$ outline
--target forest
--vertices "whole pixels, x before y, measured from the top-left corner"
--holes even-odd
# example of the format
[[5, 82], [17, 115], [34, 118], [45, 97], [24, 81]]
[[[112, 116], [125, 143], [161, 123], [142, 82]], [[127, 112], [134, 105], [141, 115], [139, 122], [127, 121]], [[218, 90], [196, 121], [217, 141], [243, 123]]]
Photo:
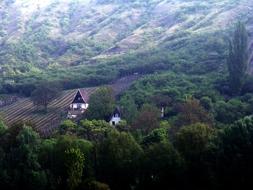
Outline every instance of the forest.
[[[253, 185], [253, 131], [252, 18], [253, 2], [241, 0], [202, 1], [194, 0], [151, 0], [147, 1], [135, 0], [66, 0], [62, 1], [52, 0], [39, 1], [35, 3], [30, 0], [2, 0], [0, 4], [0, 189], [16, 190], [21, 189], [34, 190], [147, 190], [151, 189], [196, 190], [246, 189]], [[68, 105], [78, 89], [86, 89], [89, 107], [76, 119], [67, 118]], [[120, 111], [121, 121], [113, 127], [109, 122], [116, 107]], [[116, 83], [123, 78], [133, 77], [131, 84]], [[56, 119], [59, 124], [52, 130], [48, 124]], [[114, 83], [122, 88], [120, 93], [115, 93]], [[46, 137], [39, 129], [47, 131]], [[19, 119], [23, 116], [27, 119]]]
[[[43, 138], [33, 128], [33, 124], [27, 121], [19, 122], [8, 128], [2, 121], [0, 127], [0, 152], [1, 156], [0, 165], [0, 186], [4, 189], [85, 189], [90, 190], [129, 189], [161, 189], [165, 187], [169, 189], [245, 189], [252, 184], [253, 166], [252, 162], [253, 138], [252, 94], [247, 82], [252, 81], [247, 73], [249, 61], [248, 40], [247, 32], [244, 23], [238, 22], [235, 26], [234, 34], [229, 44], [227, 61], [228, 73], [228, 79], [213, 83], [214, 87], [210, 89], [211, 80], [204, 80], [200, 77], [190, 77], [176, 75], [172, 73], [147, 76], [135, 82], [133, 86], [115, 99], [112, 90], [107, 87], [100, 87], [91, 95], [88, 109], [79, 121], [67, 120], [63, 121], [57, 130], [51, 137]], [[107, 122], [116, 105], [119, 105], [124, 119], [117, 125], [113, 127]], [[32, 96], [39, 97], [42, 91], [36, 95]], [[161, 107], [165, 110], [161, 115]]]

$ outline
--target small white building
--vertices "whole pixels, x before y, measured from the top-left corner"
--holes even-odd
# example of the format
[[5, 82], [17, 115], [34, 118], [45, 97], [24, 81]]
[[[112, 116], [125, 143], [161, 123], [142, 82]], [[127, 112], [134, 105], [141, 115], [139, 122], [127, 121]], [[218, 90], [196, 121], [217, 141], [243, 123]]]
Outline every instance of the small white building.
[[71, 104], [70, 105], [69, 111], [68, 112], [68, 116], [66, 116], [70, 119], [72, 119], [76, 118], [87, 110], [89, 105], [87, 102], [87, 98], [88, 99], [85, 92], [80, 90], [78, 90]]
[[110, 125], [115, 126], [119, 124], [121, 120], [121, 113], [119, 109], [120, 108], [115, 108], [115, 109], [111, 117], [110, 122], [109, 120]]

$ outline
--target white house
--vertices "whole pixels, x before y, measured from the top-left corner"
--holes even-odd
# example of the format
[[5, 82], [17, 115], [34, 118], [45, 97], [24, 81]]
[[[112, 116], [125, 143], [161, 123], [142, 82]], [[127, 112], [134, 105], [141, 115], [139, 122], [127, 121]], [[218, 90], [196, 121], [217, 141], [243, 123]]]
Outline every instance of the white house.
[[69, 111], [68, 112], [68, 116], [66, 116], [70, 119], [72, 119], [76, 118], [87, 110], [89, 105], [87, 102], [87, 98], [88, 99], [85, 92], [80, 90], [78, 90], [71, 104], [70, 105]]
[[115, 109], [111, 117], [110, 122], [109, 120], [110, 125], [115, 126], [120, 123], [121, 119], [121, 113], [118, 107], [116, 108]]

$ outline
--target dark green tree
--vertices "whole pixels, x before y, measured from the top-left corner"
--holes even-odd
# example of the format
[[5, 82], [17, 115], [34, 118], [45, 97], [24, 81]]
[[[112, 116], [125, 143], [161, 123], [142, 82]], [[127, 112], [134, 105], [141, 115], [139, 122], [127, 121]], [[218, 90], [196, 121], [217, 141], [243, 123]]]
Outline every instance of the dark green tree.
[[199, 100], [193, 98], [189, 98], [187, 101], [180, 105], [180, 113], [177, 120], [176, 124], [180, 126], [184, 126], [193, 124], [198, 123], [204, 123], [210, 126], [212, 125], [212, 118], [210, 114], [203, 108], [199, 101]]
[[98, 149], [98, 179], [109, 184], [112, 189], [118, 189], [127, 190], [132, 188], [130, 187], [136, 185], [136, 179], [140, 162], [141, 157], [143, 152], [141, 147], [129, 133], [114, 131], [108, 134], [108, 138], [99, 144]]
[[211, 143], [214, 135], [214, 130], [206, 125], [204, 124], [197, 123], [181, 128], [177, 134], [175, 139], [175, 143], [176, 147], [183, 157], [185, 159], [187, 168], [186, 173], [188, 182], [192, 189], [206, 189], [210, 186], [210, 182], [209, 178], [210, 174], [209, 172], [209, 168], [206, 162], [206, 159], [209, 149]]
[[253, 116], [248, 116], [236, 122], [231, 126], [227, 127], [219, 133], [218, 138], [215, 155], [216, 156], [215, 160], [216, 160], [215, 164], [216, 172], [216, 177], [217, 177], [222, 189], [226, 188], [233, 189], [244, 189], [248, 187], [253, 185], [252, 177], [253, 175], [253, 162], [252, 164], [253, 156]]
[[39, 107], [40, 106], [42, 106], [43, 107], [45, 112], [47, 112], [47, 108], [49, 103], [59, 95], [60, 87], [56, 84], [45, 83], [41, 83], [41, 84], [37, 86], [37, 87], [32, 93], [31, 98], [34, 104], [35, 105]]
[[64, 155], [65, 165], [67, 172], [67, 185], [69, 190], [73, 190], [76, 189], [81, 182], [82, 174], [83, 176], [84, 160], [84, 154], [77, 148], [72, 148], [66, 150]]
[[87, 113], [87, 117], [90, 119], [101, 119], [108, 120], [111, 115], [113, 111], [115, 102], [112, 89], [110, 88], [105, 87], [100, 87], [95, 93], [94, 92], [90, 98], [89, 103], [89, 107]]
[[159, 127], [159, 119], [161, 111], [154, 106], [153, 105], [145, 104], [144, 104], [141, 109], [138, 115], [133, 124], [134, 129], [138, 131], [139, 129], [143, 134], [147, 134], [150, 132], [154, 129]]
[[155, 129], [150, 133], [142, 139], [142, 144], [148, 146], [146, 145], [151, 145], [156, 143], [167, 142], [168, 142], [169, 138], [169, 129], [165, 127], [162, 127]]
[[169, 141], [167, 139], [167, 142], [165, 141], [153, 144], [149, 146], [145, 149], [143, 158], [142, 163], [141, 176], [142, 176], [140, 184], [141, 188], [139, 189], [164, 189], [164, 187], [169, 187], [169, 189], [180, 189], [184, 183], [183, 177], [184, 167], [184, 161], [180, 155]]
[[91, 120], [84, 119], [86, 120], [81, 120], [80, 123], [79, 135], [84, 138], [89, 140], [93, 142], [99, 142], [103, 140], [107, 137], [107, 133], [111, 131], [116, 130], [117, 129], [112, 128], [109, 123], [103, 120]]
[[126, 121], [131, 124], [133, 122], [137, 115], [137, 106], [134, 101], [134, 99], [130, 96], [127, 95], [121, 98], [121, 100], [120, 105], [121, 103], [121, 108], [123, 116]]
[[71, 130], [75, 131], [77, 127], [77, 124], [71, 120], [66, 120], [62, 122], [59, 128], [59, 130], [60, 134], [64, 134], [68, 132], [69, 131], [73, 131]]
[[234, 94], [239, 94], [245, 81], [247, 73], [247, 71], [249, 63], [249, 55], [248, 40], [248, 36], [247, 31], [245, 26], [242, 22], [238, 22], [235, 29], [234, 33], [233, 38], [229, 43], [229, 52], [227, 60], [228, 69], [229, 73], [230, 88]]
[[[78, 185], [80, 181], [81, 171], [81, 165], [85, 166], [85, 170], [82, 170], [82, 176], [90, 175], [93, 173], [92, 168], [91, 157], [92, 145], [90, 142], [83, 139], [79, 139], [74, 136], [64, 135], [59, 137], [55, 139], [48, 139], [43, 142], [41, 147], [40, 154], [40, 160], [43, 167], [50, 171], [50, 185], [56, 189], [69, 189], [74, 188]], [[85, 160], [82, 161], [81, 155], [85, 155]], [[69, 152], [73, 150], [74, 148], [74, 152]], [[72, 167], [74, 171], [71, 170]]]
[[32, 128], [23, 125], [23, 129], [19, 129], [14, 132], [13, 133], [13, 129], [8, 131], [6, 134], [6, 139], [4, 149], [5, 153], [4, 166], [5, 173], [10, 177], [6, 178], [6, 174], [4, 179], [7, 179], [8, 187], [14, 189], [42, 189], [46, 188], [47, 184], [47, 178], [46, 173], [41, 166], [39, 162], [39, 153], [41, 140], [38, 134], [32, 130]]
[[176, 136], [175, 142], [178, 149], [184, 156], [187, 160], [198, 159], [201, 154], [206, 150], [208, 143], [209, 143], [213, 133], [213, 129], [204, 124], [198, 123], [188, 126], [186, 126], [180, 129]]
[[4, 134], [6, 132], [7, 128], [3, 121], [0, 119], [0, 136]]

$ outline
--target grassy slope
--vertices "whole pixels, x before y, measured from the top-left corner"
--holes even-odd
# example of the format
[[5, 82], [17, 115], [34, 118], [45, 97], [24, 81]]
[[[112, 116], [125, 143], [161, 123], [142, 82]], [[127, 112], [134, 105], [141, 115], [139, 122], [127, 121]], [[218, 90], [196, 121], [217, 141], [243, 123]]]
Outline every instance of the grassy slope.
[[[224, 51], [221, 55], [215, 47], [205, 52], [207, 56], [203, 56], [201, 61], [197, 51], [195, 57], [194, 52], [184, 52], [189, 50], [185, 48], [190, 45], [196, 47], [191, 50], [195, 51], [202, 48], [201, 44], [206, 38], [206, 36], [215, 36], [217, 33], [223, 35], [222, 31], [230, 28], [237, 19], [241, 19], [249, 23], [249, 28], [253, 27], [250, 21], [253, 3], [245, 0], [215, 0], [203, 1], [195, 0], [191, 1], [171, 0], [151, 0], [148, 4], [141, 1], [135, 1], [132, 3], [122, 3], [110, 1], [105, 1], [99, 4], [93, 1], [91, 4], [81, 1], [74, 3], [70, 0], [50, 2], [47, 4], [36, 5], [34, 1], [28, 0], [25, 1], [17, 0], [15, 4], [6, 5], [3, 0], [0, 4], [1, 25], [0, 34], [1, 49], [0, 50], [2, 70], [6, 76], [15, 75], [22, 75], [29, 73], [40, 78], [47, 77], [47, 71], [42, 76], [41, 72], [45, 70], [73, 66], [92, 64], [107, 60], [112, 57], [119, 56], [133, 52], [147, 54], [157, 49], [163, 51], [179, 53], [182, 57], [186, 56], [190, 53], [193, 61], [205, 62], [210, 60], [209, 54], [214, 57], [224, 56]], [[90, 66], [81, 67], [84, 70]]]

